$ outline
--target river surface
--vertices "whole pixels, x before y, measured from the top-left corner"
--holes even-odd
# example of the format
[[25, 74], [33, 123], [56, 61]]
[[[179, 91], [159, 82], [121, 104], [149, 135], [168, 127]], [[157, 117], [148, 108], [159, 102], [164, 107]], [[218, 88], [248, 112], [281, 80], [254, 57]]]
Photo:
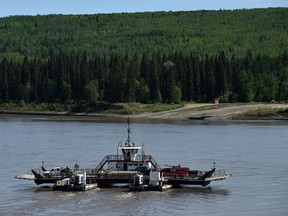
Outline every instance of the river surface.
[[15, 179], [14, 176], [29, 172], [31, 168], [40, 168], [41, 162], [45, 162], [46, 167], [51, 167], [59, 165], [73, 167], [76, 162], [83, 168], [93, 168], [108, 154], [116, 154], [119, 141], [125, 142], [127, 135], [125, 122], [117, 121], [80, 121], [60, 119], [45, 117], [14, 117], [0, 116], [0, 168], [1, 172], [0, 209], [0, 215], [58, 215], [62, 214], [73, 215], [158, 215], [260, 215], [287, 215], [288, 209], [288, 122], [211, 122], [207, 121], [159, 122], [131, 122], [132, 134], [132, 141], [140, 145], [144, 145], [146, 154], [151, 154], [161, 166], [179, 164], [195, 169], [210, 170], [216, 161], [216, 169], [225, 169], [227, 173], [231, 173], [232, 177], [224, 181], [212, 182], [207, 188], [197, 187], [181, 189], [172, 189], [165, 192], [130, 192], [126, 189], [99, 189], [83, 192], [68, 192], [52, 191], [51, 187], [41, 185], [37, 186], [33, 181]]

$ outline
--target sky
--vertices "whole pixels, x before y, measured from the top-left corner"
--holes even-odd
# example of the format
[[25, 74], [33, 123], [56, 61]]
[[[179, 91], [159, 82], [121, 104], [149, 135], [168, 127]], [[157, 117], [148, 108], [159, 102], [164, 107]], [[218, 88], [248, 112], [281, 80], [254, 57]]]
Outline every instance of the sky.
[[109, 13], [135, 12], [160, 11], [193, 11], [198, 10], [243, 9], [259, 8], [278, 7], [288, 7], [288, 0], [0, 0], [0, 17], [3, 17], [15, 15], [32, 15], [63, 14], [86, 14]]

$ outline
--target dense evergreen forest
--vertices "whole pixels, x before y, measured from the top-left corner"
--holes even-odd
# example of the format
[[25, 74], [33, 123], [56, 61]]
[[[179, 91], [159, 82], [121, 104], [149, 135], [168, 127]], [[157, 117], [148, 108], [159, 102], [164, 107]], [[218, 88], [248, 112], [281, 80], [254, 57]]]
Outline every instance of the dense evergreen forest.
[[93, 103], [104, 102], [112, 103], [123, 102], [164, 103], [179, 103], [183, 101], [210, 101], [218, 96], [222, 102], [277, 101], [287, 101], [288, 94], [288, 8], [272, 8], [266, 9], [223, 11], [163, 12], [81, 15], [14, 16], [0, 19], [0, 102], [58, 102]]

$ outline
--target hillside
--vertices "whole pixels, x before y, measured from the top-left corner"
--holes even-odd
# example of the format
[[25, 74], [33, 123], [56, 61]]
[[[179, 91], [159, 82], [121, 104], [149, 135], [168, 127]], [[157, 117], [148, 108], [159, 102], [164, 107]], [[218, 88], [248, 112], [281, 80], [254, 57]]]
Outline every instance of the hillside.
[[91, 106], [101, 103], [153, 103], [178, 104], [184, 101], [209, 102], [218, 97], [221, 102], [254, 102], [288, 101], [288, 8], [271, 8], [265, 9], [222, 11], [161, 12], [79, 15], [15, 16], [0, 19], [0, 103], [15, 102], [20, 104], [31, 103], [51, 103], [70, 104], [74, 107]]
[[185, 53], [210, 54], [215, 54], [222, 50], [229, 55], [245, 55], [249, 49], [255, 54], [265, 54], [271, 56], [275, 56], [288, 49], [288, 8], [271, 8], [267, 9], [239, 10], [177, 12], [160, 12], [109, 14], [81, 15], [15, 16], [0, 18], [0, 55], [18, 58], [25, 55], [46, 58], [52, 54], [56, 54], [62, 51], [71, 53], [86, 52], [90, 55], [95, 54], [108, 55], [112, 53], [133, 55], [135, 53], [140, 54], [147, 52], [171, 53], [177, 51]]

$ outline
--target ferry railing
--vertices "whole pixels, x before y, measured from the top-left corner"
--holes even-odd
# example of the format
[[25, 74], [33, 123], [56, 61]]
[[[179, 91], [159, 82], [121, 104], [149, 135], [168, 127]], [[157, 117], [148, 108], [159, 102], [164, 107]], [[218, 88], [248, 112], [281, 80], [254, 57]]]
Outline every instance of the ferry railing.
[[56, 171], [48, 170], [48, 172], [44, 172], [43, 170], [38, 168], [34, 168], [33, 171], [34, 171], [44, 178], [60, 178], [65, 177], [65, 173], [64, 175], [62, 171]]
[[[95, 171], [98, 172], [101, 170], [108, 161], [120, 162], [124, 162], [125, 160], [124, 156], [122, 155], [106, 155], [101, 162], [96, 166]], [[153, 166], [157, 169], [161, 169], [160, 165], [158, 164], [154, 158], [150, 155], [137, 155], [134, 161], [137, 162], [151, 162]]]
[[227, 175], [225, 170], [221, 169], [223, 170], [218, 170], [216, 169], [212, 176], [214, 177], [221, 176], [226, 176]]
[[55, 171], [47, 170], [47, 172], [45, 172], [41, 169], [37, 168], [33, 168], [33, 172], [34, 171], [41, 176], [43, 177], [41, 178], [54, 179], [52, 178], [59, 179], [60, 179], [68, 177], [74, 173], [84, 173], [82, 172], [86, 171], [86, 174], [91, 176], [95, 176], [97, 173], [95, 169], [88, 168], [69, 168], [68, 171], [65, 171], [65, 169], [61, 169], [60, 171]]
[[[143, 157], [149, 158], [148, 159], [148, 161], [150, 161], [156, 169], [161, 169], [160, 165], [158, 164], [154, 158], [150, 155], [145, 155]], [[145, 161], [145, 158], [142, 159]]]
[[[200, 177], [201, 179], [201, 175], [203, 175], [207, 172], [198, 171], [201, 173], [197, 173], [199, 174], [193, 176], [193, 175], [184, 174], [174, 173], [166, 173], [164, 176], [164, 178], [169, 179], [187, 180], [199, 180]], [[208, 178], [213, 177], [225, 177], [230, 175], [226, 174], [226, 170], [215, 170], [214, 173]], [[206, 179], [202, 179], [200, 180], [204, 180]]]
[[97, 172], [102, 169], [105, 164], [106, 164], [109, 159], [110, 156], [105, 156], [101, 162], [97, 165], [95, 169], [96, 171]]

